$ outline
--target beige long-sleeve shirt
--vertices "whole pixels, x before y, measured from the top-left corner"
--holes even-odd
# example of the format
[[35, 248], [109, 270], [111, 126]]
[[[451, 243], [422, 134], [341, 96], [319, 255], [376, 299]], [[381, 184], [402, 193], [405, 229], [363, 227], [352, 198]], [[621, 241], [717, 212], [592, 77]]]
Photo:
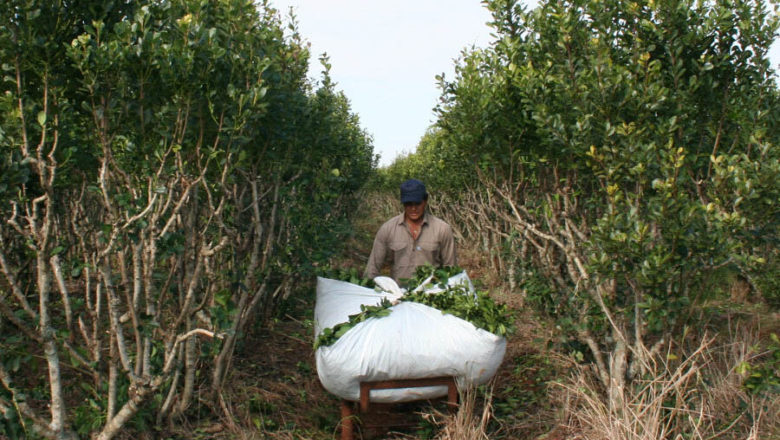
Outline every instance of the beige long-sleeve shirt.
[[435, 266], [453, 266], [457, 264], [456, 249], [452, 229], [446, 222], [426, 212], [420, 232], [415, 241], [408, 226], [404, 221], [404, 215], [400, 214], [384, 223], [377, 232], [364, 274], [364, 278], [373, 278], [380, 274], [382, 268], [389, 259], [392, 263], [391, 277], [397, 281], [413, 276], [417, 267], [429, 263]]

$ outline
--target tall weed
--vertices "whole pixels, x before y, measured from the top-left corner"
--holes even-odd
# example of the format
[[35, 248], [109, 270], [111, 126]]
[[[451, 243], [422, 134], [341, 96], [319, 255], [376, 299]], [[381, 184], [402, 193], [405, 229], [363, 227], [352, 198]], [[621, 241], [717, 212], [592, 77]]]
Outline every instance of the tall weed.
[[704, 440], [715, 439], [758, 439], [775, 438], [780, 432], [778, 418], [780, 402], [773, 393], [750, 393], [744, 386], [745, 378], [739, 366], [754, 362], [762, 354], [757, 351], [758, 332], [745, 324], [731, 333], [733, 338], [725, 343], [704, 334], [691, 349], [684, 349], [674, 344], [669, 344], [665, 353], [654, 357], [648, 377], [634, 379], [635, 386], [627, 388], [626, 394], [620, 399], [610, 401], [605, 398], [599, 383], [594, 379], [591, 371], [584, 366], [576, 370], [568, 380], [559, 384], [563, 392], [558, 397], [565, 406], [568, 429], [581, 434], [582, 438], [596, 440], [640, 440], [681, 439]]
[[465, 387], [459, 391], [460, 402], [456, 411], [448, 414], [436, 411], [430, 414], [425, 414], [424, 417], [440, 427], [440, 429], [434, 440], [490, 440], [486, 429], [492, 417], [492, 389], [484, 393], [483, 402], [479, 402], [479, 392], [473, 387]]

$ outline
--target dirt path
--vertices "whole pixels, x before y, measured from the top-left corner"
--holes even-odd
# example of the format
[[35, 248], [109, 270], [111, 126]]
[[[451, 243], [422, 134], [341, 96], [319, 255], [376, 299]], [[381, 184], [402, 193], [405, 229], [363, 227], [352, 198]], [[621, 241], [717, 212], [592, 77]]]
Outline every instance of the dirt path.
[[[290, 302], [283, 313], [260, 328], [253, 329], [240, 348], [230, 382], [233, 386], [227, 394], [234, 411], [234, 418], [239, 425], [253, 428], [263, 434], [258, 437], [251, 435], [245, 438], [292, 439], [338, 439], [339, 400], [324, 390], [318, 379], [312, 346], [313, 334], [314, 282], [307, 292], [302, 292]], [[538, 348], [545, 338], [543, 329], [522, 308], [522, 301], [511, 293], [498, 291], [494, 296], [516, 308], [518, 331], [508, 339], [507, 353], [492, 388], [492, 403], [494, 418], [490, 426], [496, 439], [534, 438], [548, 429], [544, 421], [551, 406], [547, 399], [547, 380], [554, 376], [558, 367]], [[355, 232], [346, 244], [344, 254], [333, 261], [335, 267], [362, 269], [370, 250], [374, 233], [386, 218], [369, 212], [356, 212]], [[489, 263], [478, 253], [459, 243], [460, 264], [474, 278], [486, 272]], [[431, 438], [436, 427], [426, 423], [414, 409], [404, 408], [419, 424], [422, 431], [410, 429], [393, 434], [385, 434], [378, 438]], [[365, 211], [372, 203], [364, 203]]]

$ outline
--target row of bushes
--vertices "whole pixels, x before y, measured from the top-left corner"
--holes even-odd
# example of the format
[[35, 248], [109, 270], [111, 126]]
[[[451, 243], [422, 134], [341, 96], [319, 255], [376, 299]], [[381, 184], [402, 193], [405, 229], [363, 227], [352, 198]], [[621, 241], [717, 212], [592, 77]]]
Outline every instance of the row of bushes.
[[[493, 266], [535, 311], [554, 323], [564, 344], [593, 368], [598, 399], [606, 411], [620, 421], [632, 395], [656, 373], [655, 366], [687, 365], [683, 355], [670, 365], [663, 357], [671, 347], [684, 347], [691, 328], [701, 328], [702, 306], [728, 299], [731, 285], [744, 285], [755, 296], [776, 309], [780, 212], [780, 149], [780, 92], [767, 53], [778, 32], [778, 18], [763, 1], [628, 1], [624, 0], [542, 1], [531, 11], [515, 0], [485, 1], [493, 16], [494, 41], [489, 47], [465, 51], [456, 68], [456, 79], [443, 82], [437, 122], [421, 141], [418, 150], [381, 171], [378, 187], [389, 187], [401, 177], [426, 176], [438, 213], [454, 224], [464, 239], [490, 254]], [[693, 429], [684, 416], [666, 423], [668, 437]], [[776, 372], [760, 379], [776, 391]]]
[[267, 1], [257, 5], [250, 0], [204, 1], [192, 0], [158, 1], [60, 2], [11, 0], [0, 5], [0, 56], [3, 76], [0, 97], [0, 335], [0, 437], [111, 438], [130, 423], [161, 426], [171, 418], [186, 415], [196, 395], [211, 394], [214, 412], [230, 411], [221, 398], [237, 343], [249, 323], [268, 315], [338, 249], [349, 229], [346, 215], [355, 204], [355, 193], [375, 168], [374, 148], [348, 103], [329, 78], [328, 59], [322, 59], [323, 73], [318, 85], [307, 78], [309, 53], [293, 24], [286, 25]]

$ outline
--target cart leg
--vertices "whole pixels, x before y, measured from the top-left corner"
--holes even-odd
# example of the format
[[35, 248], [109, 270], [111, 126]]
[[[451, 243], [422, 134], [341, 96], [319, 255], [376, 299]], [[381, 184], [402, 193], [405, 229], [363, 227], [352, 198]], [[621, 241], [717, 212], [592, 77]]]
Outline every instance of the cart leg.
[[340, 422], [341, 432], [341, 440], [353, 440], [353, 413], [350, 402], [346, 400], [341, 400], [341, 418]]
[[457, 411], [458, 405], [458, 390], [455, 381], [452, 377], [448, 385], [448, 397], [447, 404], [450, 411], [453, 412]]

